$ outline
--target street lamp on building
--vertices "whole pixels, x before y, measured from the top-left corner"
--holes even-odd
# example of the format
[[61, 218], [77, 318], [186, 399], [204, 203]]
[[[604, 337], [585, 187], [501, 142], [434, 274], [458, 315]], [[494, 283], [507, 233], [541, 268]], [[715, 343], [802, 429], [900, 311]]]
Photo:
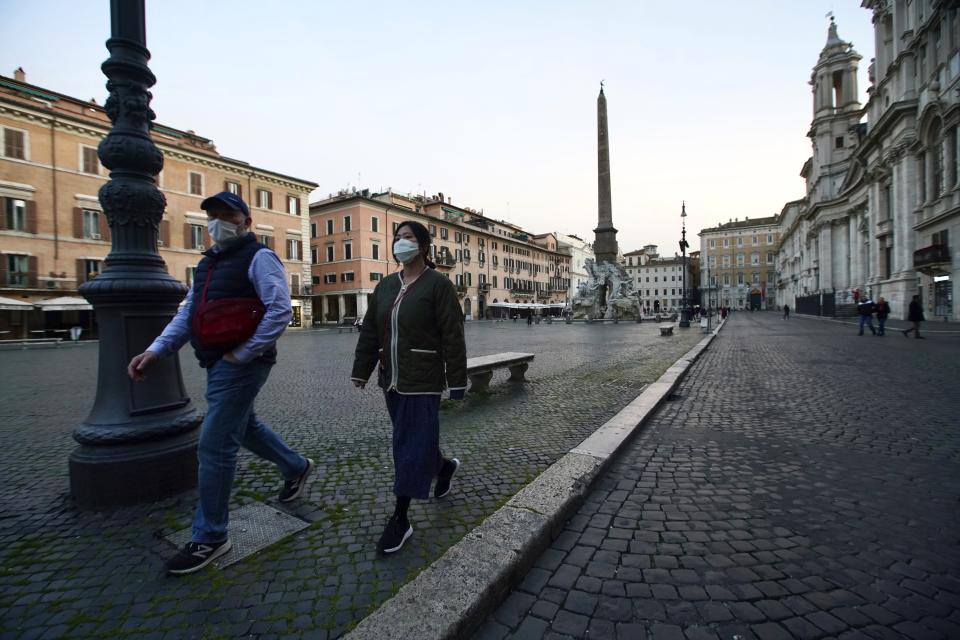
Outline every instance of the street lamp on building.
[[685, 219], [687, 216], [685, 209], [685, 200], [682, 205], [681, 220], [682, 218], [682, 236], [679, 244], [681, 249], [682, 257], [682, 292], [681, 313], [679, 326], [687, 329], [690, 325], [687, 301], [687, 293], [685, 281], [686, 271], [686, 250], [689, 246], [685, 238], [686, 231], [685, 228]]

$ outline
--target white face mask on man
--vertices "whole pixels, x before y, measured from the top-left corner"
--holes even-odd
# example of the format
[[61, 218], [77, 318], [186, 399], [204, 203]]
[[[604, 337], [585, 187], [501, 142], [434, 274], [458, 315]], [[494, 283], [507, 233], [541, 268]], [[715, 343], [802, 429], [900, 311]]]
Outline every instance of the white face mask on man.
[[396, 241], [393, 246], [393, 252], [395, 257], [403, 264], [408, 264], [414, 260], [420, 252], [419, 245], [414, 241], [402, 238]]
[[233, 223], [216, 218], [208, 220], [207, 224], [209, 235], [217, 244], [223, 245], [240, 236], [240, 227]]

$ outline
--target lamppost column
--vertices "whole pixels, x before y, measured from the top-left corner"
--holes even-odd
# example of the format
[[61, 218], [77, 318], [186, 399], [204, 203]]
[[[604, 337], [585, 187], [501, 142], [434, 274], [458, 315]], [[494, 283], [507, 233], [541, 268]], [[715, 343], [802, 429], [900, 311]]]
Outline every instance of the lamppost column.
[[102, 65], [110, 95], [104, 107], [114, 126], [98, 148], [100, 162], [110, 170], [110, 180], [99, 190], [99, 199], [112, 233], [112, 245], [101, 274], [81, 286], [79, 292], [93, 305], [100, 331], [98, 377], [95, 401], [87, 418], [72, 431], [79, 445], [69, 457], [71, 493], [80, 508], [99, 508], [157, 500], [196, 486], [196, 439], [200, 418], [185, 391], [177, 355], [161, 359], [151, 368], [148, 379], [136, 384], [125, 375], [131, 357], [144, 351], [172, 318], [187, 288], [168, 273], [156, 245], [166, 202], [154, 179], [163, 167], [163, 157], [150, 137], [149, 128], [154, 116], [149, 89], [156, 81], [147, 64], [150, 56], [146, 48], [144, 0], [111, 0], [111, 37], [106, 44], [111, 56]]
[[679, 324], [680, 328], [688, 328], [690, 324], [687, 306], [687, 295], [685, 279], [686, 275], [686, 250], [688, 244], [685, 238], [685, 219], [687, 215], [685, 209], [685, 202], [683, 202], [681, 215], [682, 223], [682, 237], [680, 242], [680, 246], [682, 255], [681, 265], [682, 271], [682, 291], [681, 312]]

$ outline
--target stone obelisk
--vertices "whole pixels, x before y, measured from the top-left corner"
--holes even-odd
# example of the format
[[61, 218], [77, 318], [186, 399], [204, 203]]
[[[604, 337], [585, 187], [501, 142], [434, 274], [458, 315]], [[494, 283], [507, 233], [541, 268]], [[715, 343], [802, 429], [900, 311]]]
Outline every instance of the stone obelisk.
[[612, 218], [608, 127], [606, 100], [601, 82], [601, 88], [597, 103], [598, 125], [598, 225], [595, 231], [594, 251], [597, 263], [607, 262], [613, 264], [617, 263], [618, 247], [616, 237], [617, 230], [613, 227]]

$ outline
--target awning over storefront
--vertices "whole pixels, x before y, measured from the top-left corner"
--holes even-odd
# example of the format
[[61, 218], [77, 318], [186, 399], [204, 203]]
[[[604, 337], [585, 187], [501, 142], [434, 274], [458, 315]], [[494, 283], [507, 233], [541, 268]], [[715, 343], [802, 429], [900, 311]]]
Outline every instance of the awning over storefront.
[[14, 299], [4, 297], [0, 297], [0, 310], [17, 311], [31, 311], [34, 307], [34, 305], [30, 303]]
[[34, 305], [44, 311], [72, 311], [93, 310], [92, 305], [86, 300], [82, 298], [66, 296], [40, 301]]

